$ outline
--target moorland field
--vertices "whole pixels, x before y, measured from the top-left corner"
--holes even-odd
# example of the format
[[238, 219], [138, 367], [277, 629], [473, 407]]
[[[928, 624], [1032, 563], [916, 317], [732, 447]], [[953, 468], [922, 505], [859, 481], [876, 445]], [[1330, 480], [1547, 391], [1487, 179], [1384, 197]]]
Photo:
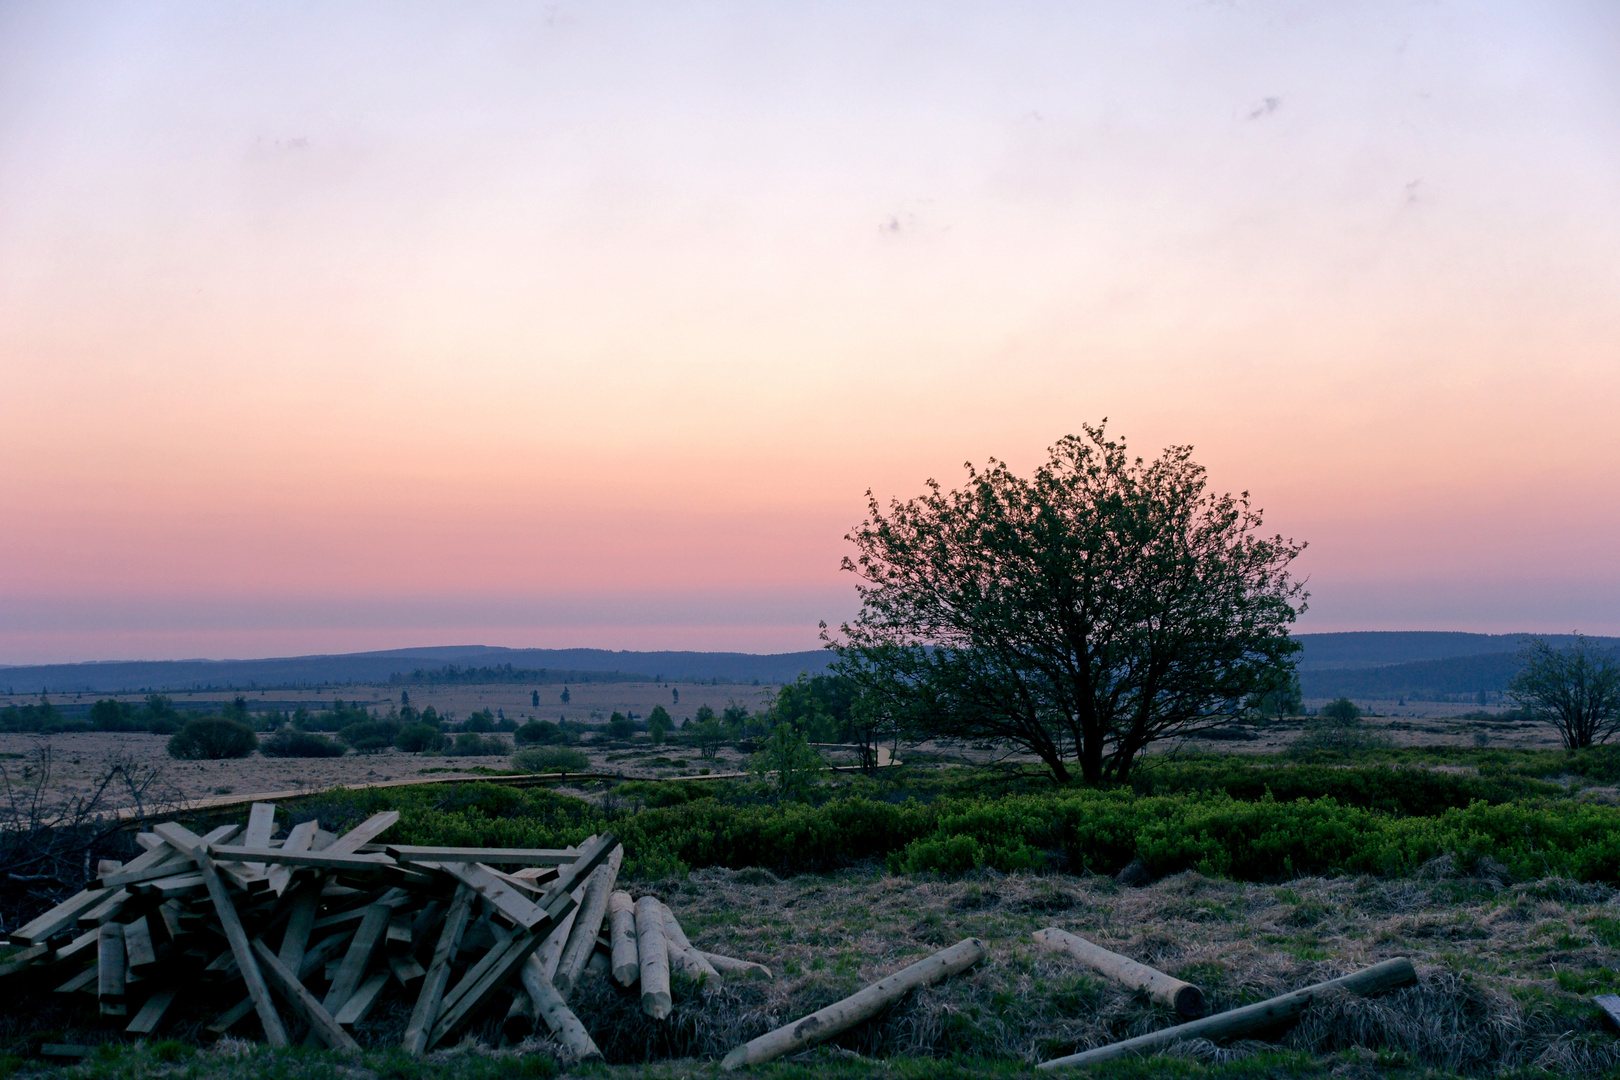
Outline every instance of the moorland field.
[[[516, 723], [533, 716], [582, 724], [570, 745], [602, 779], [518, 789], [499, 783], [515, 769], [510, 753], [467, 757], [390, 748], [329, 758], [169, 759], [165, 736], [139, 732], [10, 733], [0, 738], [13, 826], [27, 806], [85, 796], [112, 765], [149, 779], [145, 799], [197, 829], [240, 817], [241, 807], [185, 807], [199, 799], [303, 788], [308, 794], [278, 800], [281, 828], [314, 817], [341, 829], [384, 807], [401, 811], [396, 842], [555, 847], [610, 829], [626, 844], [625, 879], [677, 907], [698, 947], [770, 965], [776, 979], [709, 990], [677, 979], [675, 1016], [655, 1023], [606, 981], [582, 988], [577, 1009], [609, 1060], [590, 1075], [717, 1076], [717, 1058], [738, 1042], [824, 1005], [942, 946], [972, 935], [985, 941], [989, 958], [967, 974], [922, 991], [821, 1049], [758, 1070], [770, 1076], [1032, 1076], [1033, 1062], [1168, 1025], [1166, 1010], [1033, 945], [1031, 932], [1055, 924], [1202, 986], [1219, 1011], [1402, 955], [1415, 961], [1421, 983], [1377, 998], [1326, 997], [1296, 1026], [1230, 1045], [1185, 1043], [1156, 1058], [1099, 1067], [1101, 1076], [1375, 1076], [1604, 1075], [1620, 1064], [1620, 1050], [1589, 998], [1620, 983], [1620, 747], [1563, 752], [1547, 729], [1499, 714], [1369, 717], [1348, 744], [1312, 742], [1310, 718], [1255, 719], [1215, 738], [1159, 745], [1127, 784], [1105, 789], [1053, 785], [1035, 763], [966, 741], [899, 743], [893, 769], [822, 774], [792, 794], [746, 772], [760, 740], [743, 736], [706, 748], [678, 725], [700, 707], [762, 709], [774, 687], [639, 683], [577, 685], [534, 708], [532, 686], [411, 687], [411, 706], [467, 717], [487, 708]], [[234, 1038], [204, 1039], [211, 1012], [197, 1003], [171, 1017], [158, 1040], [132, 1041], [97, 1020], [95, 1003], [33, 987], [0, 1021], [0, 1068], [101, 1078], [549, 1076], [567, 1069], [544, 1040], [503, 1047], [493, 1013], [456, 1048], [413, 1060], [391, 1050], [409, 1005], [389, 997], [355, 1033], [367, 1051], [355, 1060], [308, 1048], [276, 1053], [256, 1046], [251, 1015]], [[80, 825], [76, 836], [94, 835], [85, 860], [130, 857], [133, 830]], [[0, 898], [8, 927], [45, 906], [50, 888], [11, 886]], [[94, 1058], [68, 1066], [40, 1060], [37, 1048], [57, 1041], [100, 1046]], [[342, 697], [380, 711], [398, 706], [398, 687], [344, 687]], [[670, 709], [677, 729], [655, 744], [643, 719], [656, 703]], [[361, 784], [458, 776], [466, 783], [364, 789]], [[615, 735], [599, 725], [615, 712], [642, 717], [641, 728]], [[265, 691], [266, 708], [296, 709], [293, 691]], [[116, 783], [105, 788], [98, 812], [129, 802]], [[849, 748], [824, 748], [833, 764], [856, 760]]]

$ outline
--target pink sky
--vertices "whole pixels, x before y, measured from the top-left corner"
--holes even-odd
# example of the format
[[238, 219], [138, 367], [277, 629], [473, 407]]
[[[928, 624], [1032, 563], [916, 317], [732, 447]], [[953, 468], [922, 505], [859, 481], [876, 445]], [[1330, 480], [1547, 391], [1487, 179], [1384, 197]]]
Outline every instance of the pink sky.
[[717, 6], [158, 5], [0, 6], [0, 506], [0, 661], [265, 655], [448, 643], [772, 651], [816, 647], [816, 621], [850, 615], [854, 589], [836, 568], [867, 488], [904, 497], [993, 454], [1027, 469], [1056, 438], [1103, 417], [1141, 453], [1190, 442], [1220, 488], [1249, 489], [1277, 529], [1307, 541], [1313, 605], [1300, 629], [1620, 630], [1620, 572], [1611, 551], [1620, 516], [1620, 19], [1607, 4], [1189, 5], [834, 5], [806, 11]]

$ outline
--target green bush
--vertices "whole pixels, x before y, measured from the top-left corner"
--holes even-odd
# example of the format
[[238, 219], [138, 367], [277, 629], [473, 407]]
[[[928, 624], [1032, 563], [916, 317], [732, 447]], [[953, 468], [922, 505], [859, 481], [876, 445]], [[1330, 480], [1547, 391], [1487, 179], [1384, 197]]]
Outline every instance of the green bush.
[[556, 745], [568, 742], [571, 737], [557, 725], [548, 721], [537, 721], [531, 720], [518, 728], [514, 734], [514, 740], [517, 745]]
[[352, 723], [342, 728], [338, 733], [339, 738], [357, 752], [368, 753], [379, 751], [392, 746], [401, 726], [396, 721], [367, 719]]
[[94, 730], [120, 732], [141, 730], [142, 726], [138, 720], [135, 706], [112, 699], [103, 699], [95, 702], [91, 707], [89, 713], [89, 723]]
[[342, 756], [345, 752], [344, 746], [322, 735], [304, 732], [291, 728], [282, 728], [260, 742], [259, 749], [262, 756], [276, 758], [322, 758]]
[[583, 772], [589, 769], [589, 759], [579, 751], [563, 747], [547, 746], [534, 746], [520, 751], [513, 755], [511, 762], [514, 768], [533, 773], [556, 772]]
[[474, 732], [460, 732], [446, 751], [450, 756], [494, 756], [507, 754], [510, 748], [504, 740], [497, 736], [482, 736]]
[[436, 750], [445, 744], [447, 740], [434, 725], [418, 722], [403, 725], [395, 735], [393, 743], [395, 747], [403, 751], [418, 753]]
[[259, 743], [252, 729], [235, 721], [217, 717], [203, 717], [187, 721], [181, 729], [169, 739], [167, 748], [170, 756], [183, 760], [214, 760], [244, 757], [252, 753]]
[[614, 739], [627, 739], [633, 736], [636, 729], [635, 723], [624, 714], [619, 712], [614, 712], [611, 716], [607, 725], [608, 732]]

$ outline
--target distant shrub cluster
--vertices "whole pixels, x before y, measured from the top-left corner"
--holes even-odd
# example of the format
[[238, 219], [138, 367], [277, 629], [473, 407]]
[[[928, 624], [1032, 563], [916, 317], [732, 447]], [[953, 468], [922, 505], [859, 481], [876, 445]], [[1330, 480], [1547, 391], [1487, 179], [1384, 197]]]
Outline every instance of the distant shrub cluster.
[[187, 721], [178, 733], [172, 736], [167, 745], [169, 755], [180, 760], [216, 760], [246, 757], [258, 747], [258, 739], [251, 728], [234, 720], [218, 717], [203, 717]]
[[532, 746], [514, 754], [511, 761], [513, 767], [522, 771], [534, 773], [559, 772], [581, 772], [589, 770], [590, 761], [585, 755], [577, 750], [558, 746]]
[[303, 732], [291, 727], [281, 729], [261, 741], [259, 747], [260, 752], [264, 757], [281, 758], [324, 758], [342, 756], [345, 752], [344, 746], [320, 734]]

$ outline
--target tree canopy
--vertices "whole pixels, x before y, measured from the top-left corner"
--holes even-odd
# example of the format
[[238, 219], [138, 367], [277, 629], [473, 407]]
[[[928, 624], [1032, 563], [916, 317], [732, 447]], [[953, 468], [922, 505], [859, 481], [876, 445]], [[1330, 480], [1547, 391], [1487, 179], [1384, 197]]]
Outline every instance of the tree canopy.
[[966, 485], [950, 492], [931, 479], [925, 495], [884, 507], [868, 492], [868, 517], [846, 537], [857, 550], [842, 566], [859, 577], [860, 612], [826, 640], [839, 653], [833, 669], [859, 685], [867, 706], [918, 733], [997, 740], [1037, 755], [1060, 783], [1069, 779], [1072, 762], [1089, 783], [1125, 779], [1144, 748], [1157, 740], [1214, 726], [1242, 715], [1246, 700], [1275, 686], [1298, 648], [1287, 628], [1305, 608], [1306, 593], [1287, 568], [1305, 545], [1261, 534], [1262, 516], [1247, 497], [1211, 494], [1189, 447], [1172, 446], [1151, 464], [1128, 455], [1126, 445], [1089, 426], [1051, 447], [1049, 460], [1026, 479], [993, 458], [982, 471], [968, 463]]
[[1586, 637], [1576, 634], [1576, 640], [1564, 648], [1555, 650], [1544, 638], [1528, 638], [1520, 655], [1522, 667], [1509, 686], [1509, 696], [1536, 718], [1556, 728], [1566, 749], [1578, 749], [1606, 741], [1620, 726], [1620, 666]]

